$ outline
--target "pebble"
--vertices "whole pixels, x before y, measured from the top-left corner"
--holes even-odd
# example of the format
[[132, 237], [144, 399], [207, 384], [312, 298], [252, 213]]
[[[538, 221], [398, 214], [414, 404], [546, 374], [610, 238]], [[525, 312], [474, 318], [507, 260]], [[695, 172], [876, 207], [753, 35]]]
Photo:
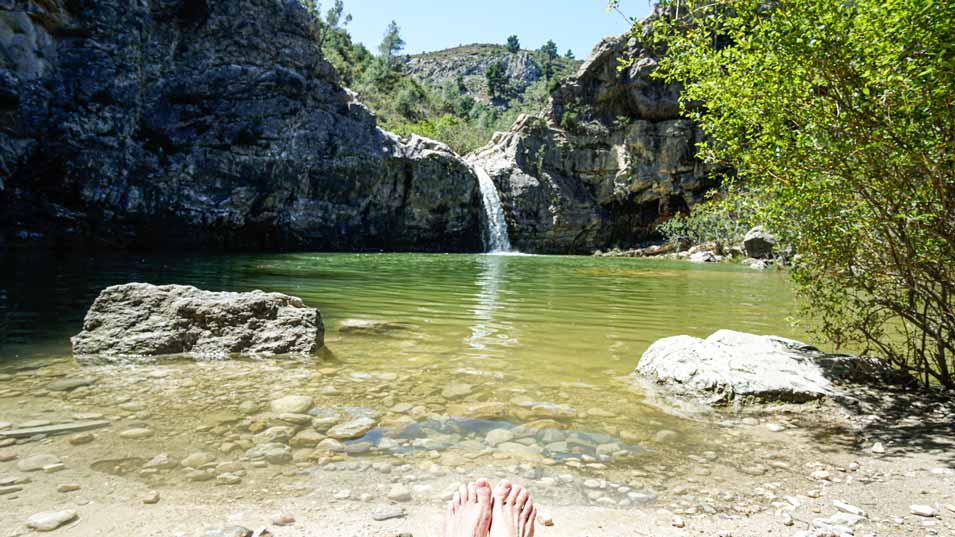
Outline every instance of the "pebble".
[[411, 493], [406, 486], [398, 484], [392, 486], [387, 495], [388, 500], [403, 502], [412, 500]]
[[338, 500], [344, 500], [350, 498], [351, 494], [351, 491], [346, 489], [347, 490], [343, 490], [336, 492], [333, 496], [334, 498]]
[[77, 491], [81, 489], [81, 485], [73, 483], [69, 483], [67, 484], [61, 484], [57, 487], [57, 491], [61, 493], [67, 493]]
[[144, 504], [151, 505], [159, 503], [160, 499], [160, 494], [156, 491], [150, 491], [144, 496], [142, 500]]
[[215, 456], [206, 452], [196, 452], [191, 454], [181, 461], [181, 466], [188, 468], [196, 468], [212, 462], [215, 460]]
[[549, 527], [554, 525], [554, 520], [551, 514], [547, 512], [541, 512], [538, 517], [538, 521], [543, 525]]
[[679, 435], [675, 431], [669, 430], [662, 430], [657, 432], [654, 436], [654, 440], [659, 443], [664, 443], [675, 440]]
[[465, 383], [451, 383], [442, 390], [442, 396], [447, 399], [460, 399], [470, 395], [473, 391], [473, 386]]
[[26, 472], [38, 471], [50, 465], [60, 464], [61, 462], [59, 458], [53, 455], [47, 454], [37, 454], [18, 461], [17, 465], [20, 470]]
[[185, 476], [187, 480], [195, 482], [201, 482], [208, 481], [214, 478], [214, 474], [212, 473], [201, 470], [195, 469], [188, 472]]
[[79, 433], [69, 437], [68, 442], [72, 445], [82, 445], [90, 443], [94, 440], [95, 436], [90, 433]]
[[882, 454], [886, 453], [886, 450], [884, 446], [881, 442], [877, 442], [870, 448], [870, 452], [877, 454]]
[[270, 406], [273, 413], [280, 414], [286, 413], [295, 414], [305, 414], [311, 409], [314, 403], [311, 397], [297, 395], [290, 395], [271, 401]]
[[8, 486], [0, 486], [0, 496], [15, 493], [23, 490], [23, 487], [15, 485], [10, 485]]
[[512, 431], [505, 429], [494, 429], [489, 431], [485, 437], [485, 441], [489, 446], [495, 447], [503, 443], [509, 442], [514, 439], [514, 434]]
[[934, 517], [939, 513], [933, 507], [925, 505], [910, 505], [910, 512], [914, 515], [925, 517]]
[[783, 425], [778, 423], [768, 423], [766, 426], [767, 429], [772, 432], [781, 432], [786, 430], [786, 426]]
[[817, 470], [810, 474], [811, 478], [818, 480], [831, 481], [832, 477], [831, 473], [825, 470]]
[[120, 437], [128, 439], [142, 439], [150, 437], [153, 435], [153, 431], [147, 428], [133, 428], [121, 432], [119, 435]]
[[861, 517], [867, 517], [865, 511], [858, 507], [839, 500], [833, 500], [833, 506], [840, 511]]
[[286, 513], [276, 515], [272, 520], [275, 525], [282, 526], [288, 526], [294, 524], [296, 520], [293, 515]]
[[343, 440], [359, 438], [375, 427], [376, 423], [373, 419], [363, 416], [335, 426], [327, 432], [328, 436], [334, 439]]
[[405, 517], [405, 509], [399, 506], [383, 505], [375, 508], [371, 514], [374, 521], [383, 521], [391, 519]]
[[62, 510], [64, 511], [45, 512], [37, 513], [29, 517], [26, 523], [27, 527], [39, 531], [53, 531], [61, 526], [74, 520], [78, 517], [77, 512], [73, 510]]
[[794, 525], [794, 521], [791, 515], [787, 512], [783, 512], [782, 517], [782, 522], [784, 526], [790, 527]]
[[672, 525], [677, 528], [685, 528], [686, 524], [685, 519], [682, 517], [677, 515], [673, 517], [672, 521]]
[[0, 462], [8, 462], [17, 459], [17, 455], [15, 453], [7, 451], [0, 451]]
[[223, 473], [216, 476], [216, 485], [236, 485], [241, 483], [242, 479], [238, 474], [232, 473], [226, 472], [228, 473]]
[[168, 453], [160, 453], [144, 465], [144, 468], [167, 469], [175, 468], [179, 463], [170, 457]]

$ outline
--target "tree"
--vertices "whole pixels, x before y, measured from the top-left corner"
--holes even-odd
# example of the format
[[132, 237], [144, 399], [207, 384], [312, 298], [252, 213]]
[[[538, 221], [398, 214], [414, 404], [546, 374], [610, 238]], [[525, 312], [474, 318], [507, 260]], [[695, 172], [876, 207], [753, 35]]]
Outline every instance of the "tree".
[[571, 60], [575, 59], [575, 55], [573, 51], [570, 49], [568, 49], [565, 54], [564, 57], [567, 59], [571, 59]]
[[339, 28], [339, 25], [346, 26], [352, 21], [351, 13], [343, 16], [344, 10], [343, 0], [335, 0], [333, 6], [327, 11], [326, 18], [326, 22], [329, 27], [335, 29]]
[[405, 42], [400, 35], [400, 29], [395, 20], [391, 21], [386, 30], [382, 41], [379, 46], [379, 51], [382, 58], [390, 65], [394, 66], [394, 59], [404, 48]]
[[512, 35], [507, 38], [507, 42], [506, 47], [508, 52], [513, 53], [517, 53], [520, 49], [520, 43], [518, 38], [516, 35]]
[[489, 94], [493, 97], [498, 97], [503, 96], [507, 89], [508, 79], [506, 71], [506, 67], [503, 61], [498, 61], [489, 66], [486, 73], [487, 86]]
[[955, 19], [955, 3], [920, 0], [791, 0], [768, 3], [762, 0], [668, 0], [669, 15], [653, 24], [652, 35], [668, 52], [660, 62], [658, 77], [683, 84], [682, 110], [699, 124], [706, 136], [699, 153], [708, 162], [733, 166], [742, 185], [758, 199], [756, 217], [779, 233], [798, 253], [790, 275], [817, 330], [838, 346], [855, 345], [857, 350], [874, 351], [899, 369], [955, 390], [955, 205], [955, 52], [951, 37], [951, 21]]
[[541, 48], [540, 50], [544, 55], [548, 61], [552, 62], [559, 56], [558, 49], [556, 43], [552, 40], [548, 40]]

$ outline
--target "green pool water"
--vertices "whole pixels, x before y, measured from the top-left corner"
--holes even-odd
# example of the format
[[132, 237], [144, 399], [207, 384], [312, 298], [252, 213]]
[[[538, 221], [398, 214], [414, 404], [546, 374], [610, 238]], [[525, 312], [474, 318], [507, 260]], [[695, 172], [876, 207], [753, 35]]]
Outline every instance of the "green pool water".
[[[525, 463], [549, 465], [623, 482], [650, 466], [698, 460], [706, 452], [733, 452], [739, 467], [747, 464], [737, 436], [721, 433], [706, 425], [674, 416], [650, 405], [629, 377], [644, 350], [656, 339], [679, 334], [706, 336], [722, 328], [806, 339], [786, 322], [795, 309], [786, 274], [729, 265], [696, 265], [679, 262], [578, 257], [319, 253], [215, 256], [125, 255], [72, 256], [10, 255], [3, 258], [0, 286], [0, 420], [16, 424], [34, 420], [60, 422], [95, 413], [115, 424], [84, 452], [94, 470], [109, 453], [122, 452], [138, 465], [161, 450], [181, 455], [202, 448], [240, 459], [263, 427], [276, 424], [267, 411], [270, 400], [286, 394], [305, 394], [315, 398], [315, 416], [372, 416], [378, 425], [365, 436], [345, 443], [358, 447], [344, 457], [396, 458], [404, 463], [417, 457], [447, 465]], [[70, 359], [69, 337], [79, 331], [84, 313], [103, 287], [132, 281], [188, 284], [211, 290], [266, 290], [291, 294], [320, 309], [326, 328], [326, 349], [313, 360], [292, 359], [80, 366]], [[52, 379], [66, 376], [96, 377], [96, 385], [65, 393], [44, 390]], [[341, 321], [361, 319], [397, 324], [388, 330], [357, 332], [339, 331]], [[133, 426], [157, 432], [148, 443], [124, 437], [118, 433]], [[492, 429], [505, 429], [507, 441], [496, 445], [487, 435]], [[316, 459], [304, 452], [295, 459], [303, 466]], [[237, 452], [220, 448], [221, 443], [242, 445]]]
[[[677, 334], [705, 336], [720, 328], [802, 337], [786, 320], [794, 312], [790, 287], [784, 274], [775, 271], [759, 272], [732, 265], [705, 265], [649, 260], [538, 256], [375, 254], [294, 254], [231, 256], [155, 256], [109, 255], [69, 257], [12, 254], [1, 259], [0, 288], [0, 363], [35, 354], [69, 353], [68, 337], [79, 330], [86, 309], [105, 286], [133, 281], [188, 284], [211, 290], [268, 290], [296, 295], [320, 309], [331, 339], [329, 346], [340, 360], [395, 360], [418, 353], [460, 364], [479, 364], [492, 369], [532, 374], [537, 383], [602, 379], [631, 372], [642, 352], [656, 339]], [[335, 341], [336, 322], [354, 318], [393, 321], [408, 324], [422, 339], [384, 338], [379, 341]]]

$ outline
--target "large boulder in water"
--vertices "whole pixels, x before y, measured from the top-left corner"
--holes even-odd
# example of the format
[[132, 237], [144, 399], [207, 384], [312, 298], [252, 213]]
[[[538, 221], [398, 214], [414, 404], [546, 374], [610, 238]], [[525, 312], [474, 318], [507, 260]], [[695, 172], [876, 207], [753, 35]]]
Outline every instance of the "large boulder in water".
[[678, 395], [688, 396], [706, 403], [716, 405], [738, 402], [803, 402], [840, 394], [840, 390], [833, 384], [833, 380], [846, 380], [863, 370], [872, 370], [874, 363], [859, 357], [826, 354], [807, 344], [775, 336], [763, 336], [726, 330], [721, 330], [704, 339], [682, 335], [658, 340], [644, 353], [635, 372], [639, 376], [664, 385]]
[[190, 286], [173, 285], [159, 286], [142, 283], [131, 283], [107, 288], [98, 297], [86, 315], [82, 332], [71, 339], [75, 356], [80, 360], [132, 358], [163, 355], [187, 355], [200, 358], [220, 358], [232, 355], [267, 356], [286, 354], [314, 354], [324, 345], [324, 329], [319, 310], [305, 306], [301, 299], [283, 294], [258, 291], [244, 293], [204, 291]]

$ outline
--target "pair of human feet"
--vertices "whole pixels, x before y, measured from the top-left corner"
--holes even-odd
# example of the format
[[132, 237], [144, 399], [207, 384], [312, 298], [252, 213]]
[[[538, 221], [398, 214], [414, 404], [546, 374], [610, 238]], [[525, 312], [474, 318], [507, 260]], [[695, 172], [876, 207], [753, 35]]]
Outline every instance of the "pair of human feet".
[[537, 512], [528, 492], [522, 487], [503, 480], [492, 489], [487, 479], [480, 479], [467, 485], [462, 485], [449, 504], [445, 519], [444, 537], [533, 537]]

